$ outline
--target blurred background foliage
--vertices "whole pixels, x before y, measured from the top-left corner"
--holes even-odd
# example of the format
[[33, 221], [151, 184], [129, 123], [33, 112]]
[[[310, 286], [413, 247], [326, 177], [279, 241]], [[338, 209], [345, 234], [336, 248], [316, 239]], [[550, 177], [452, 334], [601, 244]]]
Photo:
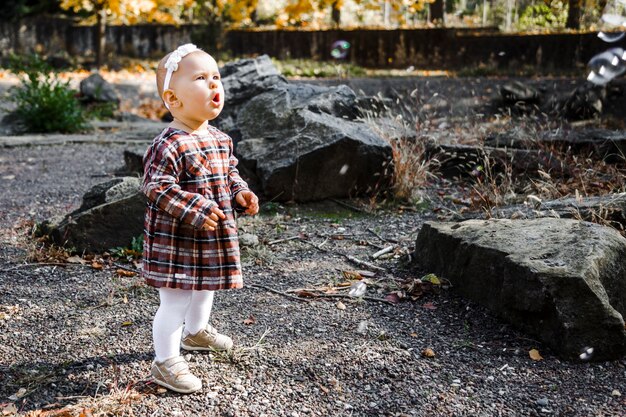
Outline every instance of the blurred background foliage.
[[195, 23], [210, 23], [232, 28], [299, 28], [303, 29], [398, 28], [429, 27], [435, 26], [466, 27], [496, 26], [505, 31], [517, 31], [578, 29], [593, 30], [603, 10], [607, 4], [607, 0], [5, 0], [0, 12], [1, 18], [14, 21], [24, 17], [38, 15], [52, 15], [73, 17], [85, 24], [125, 24], [150, 23], [174, 24]]

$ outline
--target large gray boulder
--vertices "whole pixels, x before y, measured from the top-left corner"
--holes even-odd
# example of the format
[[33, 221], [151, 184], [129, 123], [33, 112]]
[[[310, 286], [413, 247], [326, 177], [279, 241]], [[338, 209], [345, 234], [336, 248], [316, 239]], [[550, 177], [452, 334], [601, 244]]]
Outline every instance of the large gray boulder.
[[623, 357], [626, 353], [626, 331], [623, 324], [626, 311], [626, 240], [614, 229], [576, 220], [545, 218], [534, 220], [470, 220], [459, 223], [426, 223], [416, 239], [416, 258], [423, 268], [449, 279], [458, 293], [486, 307], [497, 315], [540, 340], [565, 358], [576, 360], [584, 348], [594, 348], [593, 360], [607, 360]]
[[228, 106], [218, 126], [236, 139], [235, 152], [240, 161], [240, 170], [251, 186], [269, 199], [280, 201], [310, 201], [328, 198], [340, 198], [373, 191], [387, 182], [391, 174], [390, 162], [392, 157], [391, 146], [359, 118], [358, 101], [355, 93], [348, 86], [326, 87], [307, 84], [289, 84], [276, 70], [267, 56], [254, 60], [244, 60], [223, 69]]
[[57, 244], [72, 248], [79, 253], [102, 252], [117, 247], [128, 247], [133, 239], [143, 234], [143, 221], [146, 204], [146, 200], [139, 190], [140, 182], [139, 178], [131, 177], [124, 177], [98, 184], [86, 193], [80, 208], [62, 218], [53, 218], [41, 224], [41, 232], [49, 236]]

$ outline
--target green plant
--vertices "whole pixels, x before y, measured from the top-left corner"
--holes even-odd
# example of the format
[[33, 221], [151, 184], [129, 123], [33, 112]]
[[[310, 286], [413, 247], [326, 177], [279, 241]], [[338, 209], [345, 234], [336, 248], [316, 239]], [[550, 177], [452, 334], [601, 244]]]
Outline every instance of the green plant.
[[54, 132], [70, 133], [82, 130], [86, 127], [86, 117], [76, 96], [76, 92], [69, 87], [69, 82], [63, 82], [58, 79], [52, 69], [41, 57], [35, 55], [25, 59], [12, 56], [10, 65], [11, 70], [21, 78], [21, 85], [11, 88], [9, 99], [17, 105], [13, 113], [16, 120], [26, 131], [39, 133]]
[[541, 4], [531, 5], [526, 8], [520, 17], [519, 22], [519, 28], [523, 30], [542, 29], [550, 29], [563, 28], [565, 25], [567, 17], [567, 7], [560, 1], [553, 1], [548, 4]]
[[134, 260], [133, 259], [141, 257], [143, 252], [143, 235], [136, 236], [138, 237], [133, 237], [129, 246], [127, 247], [119, 247], [111, 248], [109, 252], [115, 257], [121, 258], [125, 258], [130, 261]]

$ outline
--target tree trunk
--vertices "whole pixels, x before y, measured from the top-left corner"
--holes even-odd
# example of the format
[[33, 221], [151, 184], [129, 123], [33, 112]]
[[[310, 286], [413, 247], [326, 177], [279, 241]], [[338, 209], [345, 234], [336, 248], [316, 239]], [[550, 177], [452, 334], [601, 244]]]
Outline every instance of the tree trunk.
[[569, 0], [569, 6], [567, 19], [566, 24], [566, 28], [571, 29], [580, 29], [581, 10], [581, 6], [582, 0]]
[[339, 0], [337, 0], [332, 3], [331, 19], [332, 18], [333, 25], [335, 28], [339, 28], [341, 21], [341, 9], [342, 2]]
[[99, 70], [104, 63], [104, 57], [106, 45], [106, 11], [103, 9], [97, 11], [96, 37], [95, 41], [96, 43], [95, 47], [96, 53], [96, 65]]
[[437, 24], [442, 24], [440, 25], [445, 26], [445, 0], [436, 0], [429, 5], [430, 9], [430, 21]]

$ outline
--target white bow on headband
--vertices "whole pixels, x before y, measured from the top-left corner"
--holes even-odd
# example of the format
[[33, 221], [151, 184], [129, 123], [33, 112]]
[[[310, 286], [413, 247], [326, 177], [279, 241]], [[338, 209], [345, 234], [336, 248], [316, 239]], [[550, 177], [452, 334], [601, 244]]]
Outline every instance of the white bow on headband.
[[[166, 74], [163, 87], [163, 91], [167, 90], [169, 86], [173, 72], [177, 71], [179, 62], [187, 55], [195, 51], [201, 50], [193, 44], [189, 43], [180, 46], [174, 51], [170, 54], [165, 64], [165, 67], [167, 71]], [[166, 107], [169, 109], [168, 103], [165, 103]]]

